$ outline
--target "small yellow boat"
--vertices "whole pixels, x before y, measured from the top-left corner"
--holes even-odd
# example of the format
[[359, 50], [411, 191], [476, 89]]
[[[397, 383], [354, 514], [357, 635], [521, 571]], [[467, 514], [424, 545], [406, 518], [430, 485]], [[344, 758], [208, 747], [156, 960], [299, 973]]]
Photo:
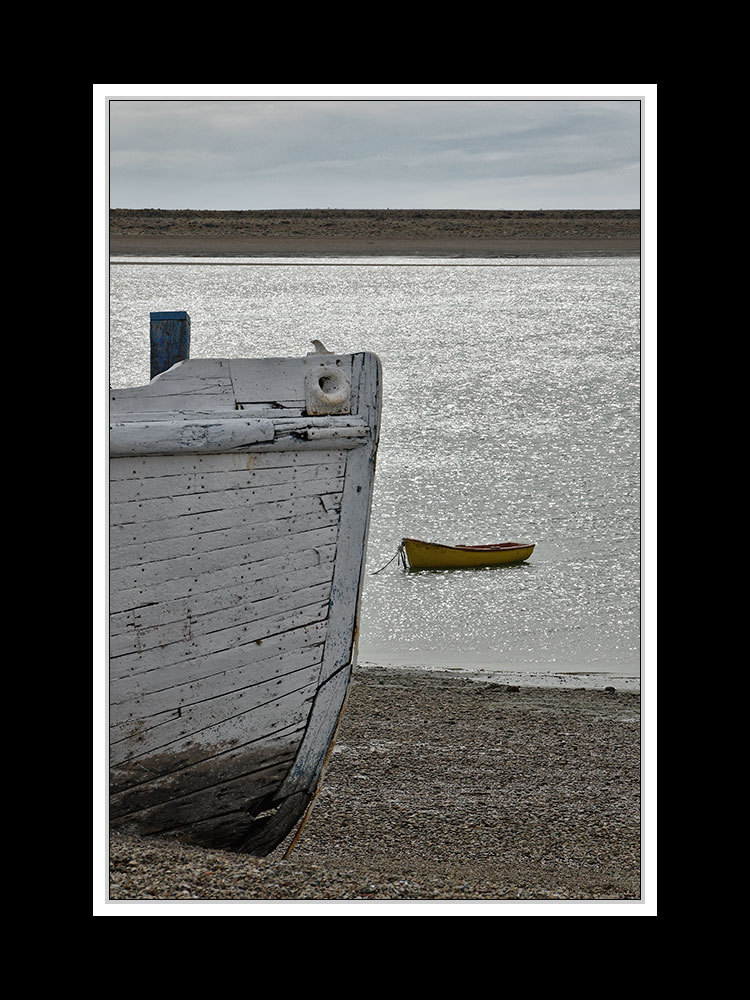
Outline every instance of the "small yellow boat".
[[511, 542], [483, 545], [449, 545], [427, 542], [409, 538], [403, 538], [401, 548], [408, 560], [409, 567], [413, 569], [443, 569], [485, 567], [508, 565], [522, 562], [530, 557], [535, 547], [535, 543], [519, 542]]

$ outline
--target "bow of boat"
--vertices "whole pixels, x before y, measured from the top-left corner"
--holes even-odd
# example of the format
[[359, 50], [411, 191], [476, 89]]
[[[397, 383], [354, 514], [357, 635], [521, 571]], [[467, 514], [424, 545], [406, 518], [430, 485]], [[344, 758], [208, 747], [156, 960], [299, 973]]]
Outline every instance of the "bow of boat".
[[356, 653], [356, 631], [380, 423], [382, 369], [376, 356], [365, 353], [272, 359], [193, 359], [176, 365], [144, 386], [112, 391], [110, 405], [110, 821], [113, 826], [181, 838], [194, 843], [265, 854], [276, 848], [300, 821], [315, 794], [343, 707]]

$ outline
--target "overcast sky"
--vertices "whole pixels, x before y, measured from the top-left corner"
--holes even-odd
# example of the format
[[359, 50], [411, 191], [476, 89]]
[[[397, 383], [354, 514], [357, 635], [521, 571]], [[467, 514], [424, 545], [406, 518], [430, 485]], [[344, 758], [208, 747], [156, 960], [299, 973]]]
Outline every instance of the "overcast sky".
[[138, 99], [116, 98], [109, 101], [109, 205], [114, 208], [260, 209], [265, 208], [445, 208], [474, 209], [639, 208], [641, 203], [641, 101], [632, 98], [588, 99], [330, 99], [163, 99], [159, 96]]

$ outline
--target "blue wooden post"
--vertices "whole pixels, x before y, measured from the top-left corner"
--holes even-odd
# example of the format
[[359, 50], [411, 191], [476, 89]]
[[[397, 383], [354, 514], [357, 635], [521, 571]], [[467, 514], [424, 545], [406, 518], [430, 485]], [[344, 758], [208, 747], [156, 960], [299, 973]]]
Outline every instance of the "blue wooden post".
[[173, 312], [150, 312], [150, 378], [152, 379], [179, 362], [189, 359], [190, 351], [190, 318], [187, 312], [177, 311]]

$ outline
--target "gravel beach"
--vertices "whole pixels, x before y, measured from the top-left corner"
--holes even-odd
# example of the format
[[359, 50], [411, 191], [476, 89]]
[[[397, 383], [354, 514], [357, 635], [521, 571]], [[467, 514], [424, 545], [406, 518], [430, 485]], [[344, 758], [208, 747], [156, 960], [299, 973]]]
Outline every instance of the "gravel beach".
[[342, 725], [313, 810], [293, 852], [285, 859], [286, 843], [265, 859], [195, 847], [174, 840], [110, 834], [109, 915], [117, 915], [117, 901], [237, 901], [298, 902], [304, 915], [315, 901], [399, 901], [408, 906], [409, 901], [641, 901], [640, 695], [630, 691], [515, 686], [441, 672], [367, 665], [356, 668]]

